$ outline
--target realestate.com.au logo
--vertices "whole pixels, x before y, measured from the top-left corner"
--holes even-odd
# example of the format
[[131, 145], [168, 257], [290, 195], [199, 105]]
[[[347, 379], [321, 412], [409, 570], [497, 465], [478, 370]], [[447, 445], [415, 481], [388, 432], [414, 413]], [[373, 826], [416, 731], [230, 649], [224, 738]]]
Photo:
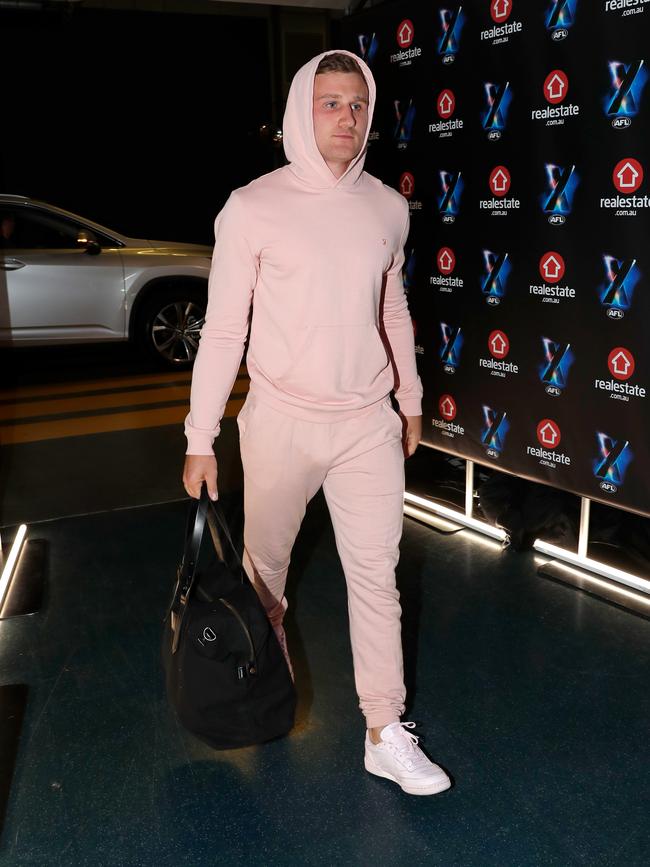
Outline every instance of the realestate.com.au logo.
[[519, 20], [510, 20], [514, 8], [515, 0], [489, 0], [489, 11], [493, 22], [493, 26], [481, 31], [480, 36], [481, 41], [490, 41], [493, 46], [507, 43], [512, 35], [521, 33], [523, 29], [523, 23]]
[[422, 201], [415, 197], [415, 178], [412, 172], [408, 171], [404, 171], [401, 175], [398, 184], [398, 188], [400, 192], [408, 202], [410, 212], [421, 211], [423, 207]]
[[643, 13], [646, 5], [650, 4], [650, 0], [604, 0], [604, 11], [609, 13], [614, 12], [621, 12], [621, 18]]
[[650, 198], [647, 194], [636, 195], [644, 181], [644, 168], [638, 160], [632, 157], [627, 157], [618, 161], [612, 171], [612, 182], [619, 195], [611, 197], [600, 197], [600, 208], [615, 210], [614, 216], [636, 217], [640, 209], [650, 209]]
[[437, 269], [439, 273], [430, 276], [430, 285], [438, 287], [440, 292], [447, 293], [452, 293], [454, 288], [463, 288], [464, 282], [463, 278], [458, 276], [452, 276], [456, 266], [456, 257], [452, 248], [448, 247], [443, 247], [438, 250], [436, 258]]
[[413, 44], [415, 33], [415, 29], [413, 23], [410, 19], [404, 19], [398, 25], [396, 29], [396, 38], [398, 49], [396, 52], [390, 55], [390, 62], [396, 64], [400, 67], [412, 66], [414, 60], [422, 55], [422, 49]]
[[537, 458], [539, 465], [554, 470], [558, 465], [571, 466], [570, 456], [558, 450], [562, 437], [560, 427], [553, 419], [543, 418], [536, 426], [537, 445], [527, 446], [526, 453], [530, 456]]
[[438, 405], [438, 411], [440, 418], [432, 419], [433, 427], [439, 430], [443, 436], [454, 439], [458, 436], [464, 436], [465, 431], [462, 425], [458, 424], [454, 420], [457, 414], [457, 405], [453, 397], [449, 394], [444, 394], [439, 398]]

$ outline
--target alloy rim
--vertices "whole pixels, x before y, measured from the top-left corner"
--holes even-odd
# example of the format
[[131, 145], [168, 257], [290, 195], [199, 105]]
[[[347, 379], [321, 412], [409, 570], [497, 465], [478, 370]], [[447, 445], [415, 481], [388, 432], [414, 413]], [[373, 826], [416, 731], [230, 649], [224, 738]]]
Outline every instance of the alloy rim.
[[204, 323], [204, 313], [196, 303], [191, 301], [178, 301], [167, 305], [159, 311], [154, 319], [152, 327], [152, 338], [155, 348], [167, 361], [178, 364], [194, 361], [197, 352], [201, 329]]

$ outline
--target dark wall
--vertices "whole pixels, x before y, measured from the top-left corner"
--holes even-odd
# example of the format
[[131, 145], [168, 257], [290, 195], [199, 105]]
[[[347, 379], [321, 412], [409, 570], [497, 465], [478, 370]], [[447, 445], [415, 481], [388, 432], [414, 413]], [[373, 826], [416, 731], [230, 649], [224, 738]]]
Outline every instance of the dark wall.
[[270, 118], [271, 104], [267, 27], [265, 19], [75, 9], [68, 13], [0, 13], [5, 74], [4, 120], [0, 154], [0, 191], [43, 199], [132, 236], [213, 243], [213, 219], [232, 189], [273, 168], [273, 157], [268, 144], [262, 143], [256, 130]]

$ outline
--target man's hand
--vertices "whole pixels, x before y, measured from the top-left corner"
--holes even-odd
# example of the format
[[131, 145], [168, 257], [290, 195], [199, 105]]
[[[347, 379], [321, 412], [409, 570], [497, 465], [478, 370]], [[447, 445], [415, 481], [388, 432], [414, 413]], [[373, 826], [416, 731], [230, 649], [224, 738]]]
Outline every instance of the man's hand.
[[209, 496], [213, 500], [218, 500], [217, 483], [217, 462], [214, 455], [186, 455], [182, 482], [186, 491], [193, 498], [200, 498], [201, 487], [202, 481], [206, 482]]
[[404, 416], [407, 424], [405, 439], [406, 456], [409, 457], [414, 453], [422, 437], [422, 415], [417, 416]]

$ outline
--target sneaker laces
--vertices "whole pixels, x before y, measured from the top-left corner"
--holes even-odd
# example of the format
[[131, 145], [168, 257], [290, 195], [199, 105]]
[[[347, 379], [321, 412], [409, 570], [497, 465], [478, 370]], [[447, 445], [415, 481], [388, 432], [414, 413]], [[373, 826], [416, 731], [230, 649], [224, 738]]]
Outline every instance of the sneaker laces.
[[419, 737], [406, 729], [412, 729], [416, 727], [416, 722], [399, 722], [395, 728], [391, 730], [392, 737], [384, 742], [389, 750], [407, 770], [413, 770], [418, 765], [424, 763], [429, 763], [426, 757], [419, 747]]

